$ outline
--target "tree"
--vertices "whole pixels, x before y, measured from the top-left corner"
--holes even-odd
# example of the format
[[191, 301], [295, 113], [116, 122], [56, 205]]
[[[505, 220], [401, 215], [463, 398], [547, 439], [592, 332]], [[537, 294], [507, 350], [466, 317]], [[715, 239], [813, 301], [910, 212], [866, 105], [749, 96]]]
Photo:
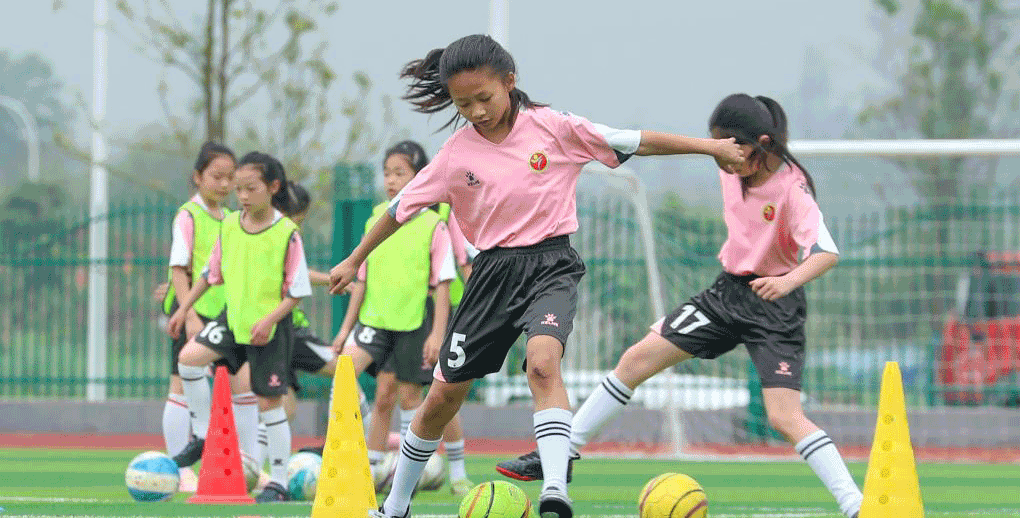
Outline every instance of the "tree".
[[[1020, 112], [1020, 79], [1015, 65], [1020, 53], [1017, 9], [1008, 7], [1003, 0], [920, 0], [911, 24], [904, 19], [912, 15], [896, 0], [875, 0], [883, 16], [875, 20], [885, 47], [879, 53], [879, 72], [889, 78], [894, 90], [892, 95], [864, 109], [858, 117], [865, 131], [886, 138], [960, 139], [1013, 137], [1020, 126], [1017, 116]], [[933, 206], [951, 202], [975, 187], [988, 187], [994, 184], [997, 165], [996, 159], [961, 157], [930, 158], [901, 159], [895, 162], [922, 200]], [[909, 34], [901, 32], [908, 26]]]
[[[68, 126], [74, 120], [74, 112], [63, 102], [63, 82], [56, 76], [49, 61], [38, 54], [30, 53], [17, 57], [4, 50], [0, 50], [0, 95], [8, 96], [22, 103], [34, 120], [39, 130], [41, 165], [50, 168], [58, 164], [55, 156], [54, 133]], [[5, 150], [0, 156], [0, 171], [7, 173], [15, 171], [26, 171], [27, 152], [22, 135], [21, 121], [5, 109], [0, 109], [0, 149]], [[14, 174], [0, 174], [0, 185], [12, 186], [18, 182], [8, 180]]]

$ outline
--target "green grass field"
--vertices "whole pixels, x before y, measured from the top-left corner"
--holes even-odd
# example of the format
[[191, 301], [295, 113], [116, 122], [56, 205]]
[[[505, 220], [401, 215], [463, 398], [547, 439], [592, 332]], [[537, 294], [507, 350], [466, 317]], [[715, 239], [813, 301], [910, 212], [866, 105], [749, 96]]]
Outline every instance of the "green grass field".
[[[804, 462], [702, 462], [590, 458], [576, 464], [571, 491], [578, 516], [635, 516], [637, 492], [650, 477], [663, 472], [683, 472], [696, 478], [708, 492], [711, 517], [839, 518], [834, 502]], [[305, 502], [243, 506], [203, 506], [184, 503], [187, 495], [176, 495], [171, 502], [135, 503], [125, 490], [123, 474], [128, 461], [138, 452], [119, 450], [0, 449], [0, 518], [58, 516], [103, 517], [293, 517], [310, 515], [311, 503]], [[999, 518], [1020, 516], [1020, 466], [956, 464], [944, 465], [920, 465], [919, 472], [927, 516], [940, 518], [971, 517]], [[413, 504], [414, 516], [456, 516], [459, 502], [443, 487], [439, 492], [421, 492]], [[502, 478], [492, 470], [496, 457], [470, 456], [468, 473], [475, 482]], [[540, 489], [540, 482], [519, 484], [535, 500]], [[863, 482], [866, 466], [857, 463], [850, 467], [859, 484]]]

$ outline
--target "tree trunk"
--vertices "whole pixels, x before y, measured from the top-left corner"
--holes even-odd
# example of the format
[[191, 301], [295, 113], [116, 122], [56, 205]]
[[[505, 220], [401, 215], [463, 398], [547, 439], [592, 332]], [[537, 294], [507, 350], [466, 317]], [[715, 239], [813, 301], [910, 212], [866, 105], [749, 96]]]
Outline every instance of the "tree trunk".
[[221, 50], [219, 72], [219, 89], [218, 110], [217, 114], [219, 131], [221, 138], [225, 139], [227, 132], [226, 123], [227, 95], [228, 83], [227, 72], [229, 56], [229, 11], [232, 0], [222, 0], [221, 20]]
[[202, 80], [203, 100], [206, 122], [206, 141], [221, 141], [223, 136], [218, 133], [214, 119], [213, 96], [213, 52], [215, 40], [214, 30], [215, 22], [215, 0], [208, 0], [204, 49], [204, 57], [202, 69]]

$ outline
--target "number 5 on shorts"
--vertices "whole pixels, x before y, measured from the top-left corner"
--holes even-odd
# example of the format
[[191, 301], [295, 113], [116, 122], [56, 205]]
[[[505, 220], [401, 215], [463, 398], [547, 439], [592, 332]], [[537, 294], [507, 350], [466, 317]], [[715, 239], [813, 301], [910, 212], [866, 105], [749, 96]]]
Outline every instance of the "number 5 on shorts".
[[466, 354], [464, 350], [459, 344], [462, 343], [466, 340], [466, 335], [459, 333], [452, 333], [450, 351], [452, 356], [448, 358], [448, 366], [451, 368], [457, 368], [463, 365], [466, 360]]
[[[680, 314], [669, 324], [674, 329], [680, 334], [687, 334], [698, 328], [711, 323], [709, 319], [699, 310], [698, 311], [692, 304], [687, 304], [682, 307]], [[693, 314], [695, 320], [689, 324], [683, 327], [678, 327], [682, 324]]]

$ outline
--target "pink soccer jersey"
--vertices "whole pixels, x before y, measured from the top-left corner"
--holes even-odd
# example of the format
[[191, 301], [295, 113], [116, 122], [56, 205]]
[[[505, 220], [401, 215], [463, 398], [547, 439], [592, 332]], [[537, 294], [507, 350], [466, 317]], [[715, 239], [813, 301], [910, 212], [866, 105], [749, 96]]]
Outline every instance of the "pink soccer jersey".
[[839, 254], [838, 250], [823, 220], [822, 214], [814, 198], [809, 192], [802, 172], [795, 167], [784, 165], [763, 185], [750, 188], [743, 195], [739, 177], [720, 170], [724, 207], [724, 216], [728, 234], [718, 256], [725, 271], [737, 275], [779, 276], [788, 273], [810, 254], [821, 251]]
[[595, 160], [614, 168], [636, 151], [640, 143], [640, 132], [632, 130], [617, 130], [592, 123], [581, 117], [545, 108], [521, 110], [508, 136], [499, 144], [484, 139], [470, 123], [455, 132], [432, 161], [394, 198], [389, 211], [401, 224], [423, 208], [439, 202], [449, 203], [467, 240], [480, 250], [531, 245], [551, 237], [570, 234], [577, 230], [576, 203], [576, 185], [581, 169], [587, 163]]

